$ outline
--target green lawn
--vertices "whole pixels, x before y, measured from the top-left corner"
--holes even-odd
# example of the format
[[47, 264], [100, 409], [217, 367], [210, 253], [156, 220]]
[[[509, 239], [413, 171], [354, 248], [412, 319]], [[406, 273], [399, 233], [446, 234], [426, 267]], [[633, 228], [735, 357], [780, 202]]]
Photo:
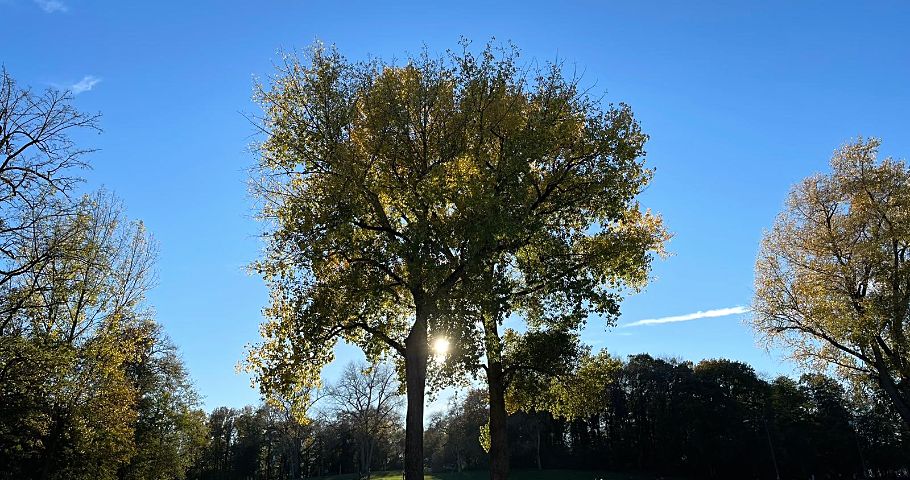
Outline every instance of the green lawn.
[[[613, 473], [589, 471], [557, 470], [517, 470], [510, 473], [510, 479], [515, 480], [653, 480], [658, 477], [652, 475]], [[425, 479], [430, 480], [487, 480], [490, 472], [484, 471], [469, 471], [460, 473], [438, 473], [425, 475]], [[371, 476], [371, 480], [401, 480], [403, 476], [399, 473], [378, 473]], [[348, 474], [339, 476], [321, 477], [321, 480], [348, 480], [354, 478]]]

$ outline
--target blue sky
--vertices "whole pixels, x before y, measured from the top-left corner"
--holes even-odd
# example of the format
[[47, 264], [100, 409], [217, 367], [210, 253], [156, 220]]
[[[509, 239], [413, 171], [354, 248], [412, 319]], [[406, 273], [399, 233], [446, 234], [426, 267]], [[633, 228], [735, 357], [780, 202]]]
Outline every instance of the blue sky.
[[[621, 324], [722, 309], [728, 315], [611, 329], [592, 318], [584, 337], [589, 343], [622, 355], [641, 352], [692, 359], [724, 357], [747, 361], [763, 374], [789, 373], [793, 366], [759, 348], [739, 311], [751, 301], [753, 264], [759, 238], [781, 208], [789, 186], [808, 175], [825, 170], [832, 150], [859, 134], [884, 138], [883, 155], [909, 156], [910, 66], [910, 2], [771, 1], [767, 2], [501, 2], [415, 3], [283, 1], [156, 1], [0, 0], [0, 61], [19, 82], [39, 89], [53, 85], [74, 88], [79, 109], [102, 112], [104, 133], [79, 139], [100, 151], [91, 155], [87, 188], [107, 187], [122, 198], [131, 217], [144, 220], [160, 244], [159, 281], [150, 298], [158, 317], [179, 347], [209, 410], [218, 405], [240, 406], [258, 401], [245, 376], [234, 373], [246, 343], [255, 341], [267, 294], [260, 280], [243, 269], [261, 250], [246, 184], [247, 170], [256, 160], [249, 147], [254, 131], [242, 114], [257, 112], [250, 100], [254, 76], [268, 76], [279, 49], [302, 49], [317, 39], [336, 44], [351, 58], [402, 56], [426, 46], [435, 53], [454, 47], [462, 34], [480, 44], [492, 36], [518, 44], [526, 61], [560, 59], [578, 66], [586, 81], [608, 101], [629, 103], [650, 135], [647, 162], [658, 171], [642, 202], [662, 214], [675, 236], [669, 247], [675, 256], [656, 265], [652, 285], [624, 303]], [[357, 356], [351, 348], [340, 348], [343, 359]]]

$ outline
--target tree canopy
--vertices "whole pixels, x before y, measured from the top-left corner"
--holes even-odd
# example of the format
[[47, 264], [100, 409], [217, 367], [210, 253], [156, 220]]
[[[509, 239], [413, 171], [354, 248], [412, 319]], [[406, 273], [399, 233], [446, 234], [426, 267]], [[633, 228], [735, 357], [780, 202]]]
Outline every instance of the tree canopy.
[[291, 56], [258, 96], [265, 111], [263, 128], [267, 135], [255, 184], [269, 226], [266, 257], [255, 265], [270, 285], [272, 300], [263, 329], [264, 343], [252, 350], [249, 362], [265, 392], [283, 391], [318, 382], [318, 372], [332, 357], [333, 346], [340, 338], [359, 345], [372, 357], [391, 350], [404, 356], [411, 418], [420, 415], [413, 403], [423, 403], [429, 333], [452, 337], [458, 352], [476, 354], [476, 321], [484, 299], [498, 281], [482, 275], [506, 254], [500, 266], [521, 273], [525, 289], [545, 289], [550, 295], [524, 297], [525, 311], [539, 319], [554, 310], [580, 312], [583, 304], [570, 292], [586, 290], [585, 305], [608, 312], [615, 304], [613, 293], [598, 288], [611, 284], [611, 272], [577, 268], [587, 262], [603, 264], [628, 261], [628, 257], [615, 252], [620, 231], [651, 247], [660, 231], [658, 219], [627, 205], [651, 175], [639, 162], [644, 139], [627, 106], [602, 110], [554, 65], [529, 78], [515, 65], [516, 52], [488, 47], [477, 57], [467, 50], [435, 60], [425, 53], [400, 67], [378, 61], [350, 63], [334, 50], [316, 46], [310, 53], [308, 65]]
[[785, 208], [771, 230], [765, 234], [756, 266], [755, 294], [753, 324], [769, 341], [785, 344], [798, 358], [819, 369], [833, 368], [849, 378], [870, 382], [881, 388], [905, 421], [910, 425], [910, 254], [910, 171], [904, 161], [877, 158], [880, 141], [876, 139], [859, 139], [836, 151], [831, 160], [831, 174], [810, 176], [793, 188]]
[[532, 322], [583, 317], [591, 310], [615, 315], [617, 283], [646, 279], [650, 254], [666, 239], [659, 218], [639, 209], [634, 199], [652, 175], [641, 163], [645, 138], [627, 105], [605, 107], [563, 75], [560, 64], [525, 72], [516, 62], [517, 50], [488, 45], [478, 56], [465, 49], [436, 59], [424, 53], [399, 66], [378, 61], [349, 63], [334, 48], [313, 47], [306, 63], [291, 55], [258, 96], [264, 110], [261, 158], [254, 184], [268, 227], [266, 256], [254, 266], [265, 277], [273, 296], [262, 331], [265, 342], [251, 350], [249, 364], [265, 392], [288, 392], [318, 382], [320, 368], [331, 360], [334, 344], [341, 339], [360, 345], [372, 358], [391, 350], [403, 356], [410, 418], [408, 433], [421, 427], [429, 335], [447, 336], [454, 342], [453, 356], [478, 356], [483, 338], [476, 321], [494, 308], [493, 323], [510, 310], [496, 290], [509, 289], [508, 301], [518, 304]]

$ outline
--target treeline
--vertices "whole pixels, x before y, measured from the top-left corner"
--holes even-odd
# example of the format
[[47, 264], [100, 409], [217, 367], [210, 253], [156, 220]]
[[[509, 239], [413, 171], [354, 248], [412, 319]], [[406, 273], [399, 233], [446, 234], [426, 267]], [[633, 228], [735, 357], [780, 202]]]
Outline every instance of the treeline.
[[[605, 354], [590, 358], [579, 370], [599, 373], [601, 379], [576, 379], [561, 393], [580, 397], [560, 418], [547, 413], [513, 414], [508, 425], [513, 434], [512, 461], [517, 467], [571, 468], [648, 471], [699, 478], [888, 478], [906, 475], [910, 460], [910, 433], [887, 402], [864, 393], [851, 394], [840, 382], [821, 374], [807, 374], [796, 380], [781, 376], [769, 382], [758, 377], [748, 364], [726, 360], [708, 360], [697, 363], [657, 359], [642, 353], [622, 362]], [[584, 395], [573, 388], [587, 385]]]
[[5, 71], [0, 71], [0, 479], [140, 479], [181, 478], [206, 439], [205, 418], [178, 354], [155, 319], [144, 298], [154, 279], [155, 245], [141, 223], [127, 221], [116, 199], [104, 191], [80, 196], [75, 194], [86, 151], [70, 140], [75, 132], [97, 130], [97, 116], [84, 114], [72, 108], [69, 94], [52, 90], [40, 93], [19, 87]]
[[396, 370], [386, 363], [372, 366], [349, 364], [337, 382], [319, 392], [316, 399], [319, 404], [318, 414], [306, 419], [296, 416], [290, 404], [265, 404], [255, 407], [248, 406], [241, 409], [217, 408], [208, 416], [206, 446], [189, 472], [189, 478], [198, 480], [293, 479], [350, 473], [368, 476], [371, 470], [401, 470], [403, 455], [403, 425], [400, 411], [402, 406]]
[[[910, 434], [888, 403], [862, 392], [851, 392], [831, 377], [808, 373], [797, 380], [783, 376], [769, 381], [760, 378], [748, 364], [727, 360], [708, 360], [696, 363], [634, 355], [623, 361], [602, 353], [584, 360], [572, 377], [560, 380], [564, 394], [577, 395], [552, 412], [517, 410], [508, 417], [510, 462], [517, 469], [570, 469], [647, 472], [689, 478], [819, 479], [824, 478], [906, 478], [910, 464]], [[290, 479], [353, 473], [365, 478], [369, 471], [402, 469], [403, 423], [399, 414], [377, 419], [370, 409], [377, 401], [360, 395], [356, 408], [340, 408], [335, 386], [325, 396], [317, 418], [304, 426], [282, 408], [263, 406], [238, 410], [218, 408], [208, 417], [208, 445], [189, 477], [201, 479]], [[436, 471], [488, 470], [487, 435], [488, 408], [485, 390], [477, 389], [455, 396], [447, 411], [434, 414], [428, 421], [425, 437], [427, 470]], [[362, 448], [371, 444], [375, 450], [369, 465], [362, 465]], [[377, 428], [361, 431], [358, 421], [373, 416]], [[365, 366], [350, 367], [345, 375], [360, 376]], [[596, 382], [584, 377], [598, 371]], [[369, 372], [362, 376], [368, 385]]]
[[[211, 412], [208, 421], [208, 442], [195, 463], [188, 471], [188, 478], [203, 480], [266, 479], [296, 479], [358, 472], [360, 443], [356, 440], [358, 428], [348, 419], [323, 416], [305, 424], [299, 422], [282, 410], [266, 405], [255, 407], [249, 406], [239, 409], [220, 407]], [[377, 437], [372, 460], [373, 469], [377, 471], [398, 471], [403, 467], [401, 462], [403, 431], [397, 423], [389, 434]]]

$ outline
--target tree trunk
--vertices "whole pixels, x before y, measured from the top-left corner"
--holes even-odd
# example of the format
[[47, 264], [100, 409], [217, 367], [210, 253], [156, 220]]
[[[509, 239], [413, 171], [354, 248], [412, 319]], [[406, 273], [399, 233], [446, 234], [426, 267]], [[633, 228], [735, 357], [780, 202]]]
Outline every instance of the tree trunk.
[[872, 347], [875, 362], [873, 366], [877, 374], [877, 381], [888, 397], [906, 426], [910, 428], [910, 392], [908, 392], [904, 385], [900, 385], [895, 383], [889, 372], [887, 363], [884, 359], [880, 348], [873, 342]]
[[358, 469], [356, 478], [360, 479], [363, 478], [367, 478], [365, 465], [366, 463], [366, 445], [363, 438], [361, 438], [359, 448], [358, 463], [357, 467]]
[[266, 458], [266, 479], [272, 480], [272, 474], [271, 470], [272, 462], [272, 434], [270, 429], [267, 433]]
[[427, 314], [426, 309], [418, 304], [415, 322], [406, 340], [405, 368], [406, 372], [406, 395], [407, 401], [405, 447], [405, 480], [423, 480], [424, 449], [423, 444], [423, 430], [424, 402], [426, 382], [428, 353], [427, 328]]
[[292, 456], [293, 460], [292, 467], [292, 478], [296, 479], [303, 476], [302, 468], [303, 464], [302, 443], [299, 435], [295, 428], [294, 444], [294, 451]]
[[541, 451], [540, 447], [541, 445], [541, 428], [540, 421], [539, 418], [537, 423], [536, 440], [536, 461], [538, 470], [542, 470]]
[[371, 436], [368, 440], [368, 447], [366, 452], [365, 465], [365, 473], [368, 480], [371, 478], [371, 468], [374, 448], [375, 442]]
[[504, 480], [508, 478], [509, 470], [507, 427], [507, 415], [505, 403], [505, 384], [503, 376], [503, 368], [501, 362], [489, 363], [487, 374], [488, 384], [490, 432], [490, 480]]
[[910, 427], [910, 395], [904, 395], [898, 385], [894, 382], [889, 373], [885, 370], [879, 369], [878, 380], [880, 385], [890, 399], [892, 404], [904, 422], [905, 426]]

